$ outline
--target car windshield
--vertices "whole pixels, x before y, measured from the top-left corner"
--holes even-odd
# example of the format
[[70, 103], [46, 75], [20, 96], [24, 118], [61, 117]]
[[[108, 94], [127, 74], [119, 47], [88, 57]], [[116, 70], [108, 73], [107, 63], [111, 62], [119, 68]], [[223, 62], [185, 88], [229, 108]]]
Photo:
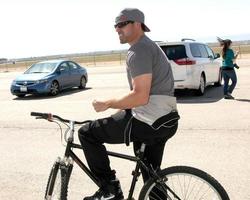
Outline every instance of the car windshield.
[[185, 46], [183, 45], [170, 45], [168, 46], [161, 46], [162, 50], [164, 51], [167, 56], [169, 60], [175, 60], [184, 58], [188, 58], [187, 57], [185, 49]]
[[48, 73], [52, 72], [55, 68], [57, 64], [58, 63], [35, 63], [37, 64], [33, 64], [25, 73], [25, 74], [38, 73]]

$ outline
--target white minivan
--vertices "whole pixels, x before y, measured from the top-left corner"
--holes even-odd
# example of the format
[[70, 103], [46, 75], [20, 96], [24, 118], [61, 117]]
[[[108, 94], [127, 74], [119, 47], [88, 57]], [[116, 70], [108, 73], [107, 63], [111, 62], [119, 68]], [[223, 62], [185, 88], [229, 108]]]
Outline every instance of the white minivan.
[[221, 65], [220, 55], [218, 54], [214, 54], [213, 50], [207, 45], [203, 43], [196, 42], [190, 39], [182, 39], [181, 42], [157, 42], [167, 56], [171, 65], [175, 82], [175, 89], [195, 89], [198, 96], [199, 95], [203, 95], [205, 91], [206, 86], [211, 85], [220, 86], [222, 79], [220, 65]]

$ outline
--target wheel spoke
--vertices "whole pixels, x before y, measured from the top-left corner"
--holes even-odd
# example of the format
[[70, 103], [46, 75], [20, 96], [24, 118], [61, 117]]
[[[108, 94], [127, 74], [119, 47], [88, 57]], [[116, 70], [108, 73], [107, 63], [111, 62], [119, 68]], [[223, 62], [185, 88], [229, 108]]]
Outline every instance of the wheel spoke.
[[206, 173], [200, 170], [194, 168], [182, 166], [173, 167], [162, 170], [158, 175], [162, 178], [159, 180], [164, 180], [164, 183], [160, 182], [155, 183], [155, 180], [148, 181], [141, 191], [139, 200], [153, 200], [158, 199], [177, 200], [230, 200], [226, 192], [222, 186], [212, 177]]
[[[208, 195], [217, 196], [215, 199], [220, 199], [218, 195], [219, 194], [210, 194], [208, 193], [210, 185], [208, 185], [208, 183], [203, 181], [198, 177], [193, 177], [189, 175], [182, 174], [178, 174], [176, 175], [171, 175], [171, 180], [169, 184], [169, 186], [172, 185], [171, 188], [172, 189], [173, 189], [175, 193], [179, 195], [181, 199], [185, 199], [186, 200], [190, 199], [191, 200], [210, 199], [211, 196]], [[188, 181], [186, 180], [189, 179]]]
[[58, 94], [59, 90], [59, 86], [57, 82], [53, 82], [51, 86], [51, 87], [50, 91], [51, 89], [51, 94], [54, 95]]

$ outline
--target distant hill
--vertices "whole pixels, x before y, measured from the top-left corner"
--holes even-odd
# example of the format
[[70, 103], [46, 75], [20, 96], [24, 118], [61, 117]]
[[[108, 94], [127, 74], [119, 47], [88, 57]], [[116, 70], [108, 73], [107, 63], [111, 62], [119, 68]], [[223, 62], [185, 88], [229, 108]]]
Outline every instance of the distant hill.
[[[42, 56], [34, 57], [22, 58], [7, 60], [4, 57], [1, 61], [0, 59], [0, 63], [13, 62], [33, 61], [40, 60], [59, 59], [67, 59], [79, 57], [93, 56], [97, 56], [115, 54], [126, 54], [127, 50], [121, 49], [123, 50], [101, 51], [92, 52], [82, 53], [76, 53], [68, 54], [54, 55]], [[250, 33], [248, 34], [230, 35], [226, 36], [226, 35], [223, 36], [217, 35], [223, 39], [231, 39], [233, 42], [233, 46], [246, 45], [250, 45]], [[196, 38], [195, 37], [196, 41], [203, 42], [207, 43], [210, 47], [219, 47], [219, 45], [217, 41], [216, 40], [216, 36], [212, 37], [202, 38]]]
[[201, 38], [201, 41], [204, 41], [209, 44], [214, 45], [218, 44], [217, 40], [216, 39], [217, 36], [223, 39], [228, 39], [232, 40], [234, 45], [238, 45], [249, 44], [250, 42], [250, 33], [246, 33], [246, 34], [229, 35], [217, 35], [213, 37]]
[[[233, 45], [235, 46], [244, 45], [250, 45], [250, 40], [243, 40], [239, 41], [231, 40], [233, 41]], [[218, 42], [211, 42], [206, 44], [210, 45], [208, 46], [215, 47], [219, 45]]]

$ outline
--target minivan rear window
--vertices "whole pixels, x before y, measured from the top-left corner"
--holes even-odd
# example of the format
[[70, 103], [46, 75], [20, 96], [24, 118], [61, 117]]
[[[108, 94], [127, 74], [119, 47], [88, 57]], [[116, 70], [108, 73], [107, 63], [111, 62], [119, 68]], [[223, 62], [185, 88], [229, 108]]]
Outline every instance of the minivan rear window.
[[167, 56], [169, 60], [175, 60], [185, 58], [187, 58], [185, 47], [184, 45], [170, 45], [166, 46], [161, 46], [162, 49]]

